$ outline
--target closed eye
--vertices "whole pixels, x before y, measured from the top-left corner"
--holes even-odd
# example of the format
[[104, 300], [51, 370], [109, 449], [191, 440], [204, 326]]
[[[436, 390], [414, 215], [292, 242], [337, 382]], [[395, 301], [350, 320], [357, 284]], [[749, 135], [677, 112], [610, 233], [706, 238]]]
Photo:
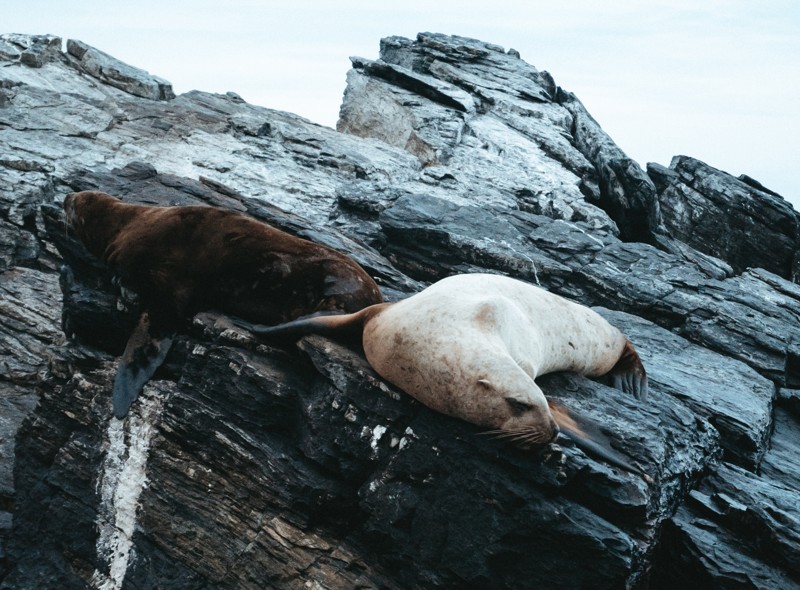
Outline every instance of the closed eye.
[[533, 405], [530, 404], [515, 398], [507, 397], [505, 400], [511, 410], [513, 414], [517, 416], [533, 410]]

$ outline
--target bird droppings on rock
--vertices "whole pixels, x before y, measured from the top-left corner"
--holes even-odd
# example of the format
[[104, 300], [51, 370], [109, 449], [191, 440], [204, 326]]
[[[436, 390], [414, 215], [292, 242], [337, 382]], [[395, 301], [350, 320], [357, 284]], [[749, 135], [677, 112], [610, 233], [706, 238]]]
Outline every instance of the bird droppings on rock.
[[[0, 489], [0, 589], [40, 587], [283, 588], [550, 588], [799, 587], [797, 486], [800, 301], [797, 212], [752, 178], [737, 178], [685, 156], [643, 170], [614, 144], [575, 97], [510, 50], [467, 38], [422, 33], [415, 39], [385, 38], [378, 60], [354, 59], [337, 132], [285, 113], [250, 105], [236, 96], [193, 91], [171, 98], [169, 84], [85, 45], [48, 36], [0, 35]], [[199, 316], [178, 336], [166, 361], [124, 424], [110, 418], [110, 394], [116, 363], [136, 318], [136, 296], [65, 234], [60, 203], [68, 192], [96, 188], [144, 205], [204, 204], [238, 210], [351, 255], [374, 276], [391, 302], [449, 274], [480, 271], [510, 274], [600, 310], [632, 337], [652, 379], [647, 406], [597, 381], [565, 373], [538, 380], [547, 395], [600, 425], [613, 447], [653, 477], [653, 484], [588, 456], [569, 442], [528, 453], [480, 434], [474, 426], [432, 412], [373, 373], [355, 344], [308, 337], [297, 345], [255, 341], [213, 314]]]

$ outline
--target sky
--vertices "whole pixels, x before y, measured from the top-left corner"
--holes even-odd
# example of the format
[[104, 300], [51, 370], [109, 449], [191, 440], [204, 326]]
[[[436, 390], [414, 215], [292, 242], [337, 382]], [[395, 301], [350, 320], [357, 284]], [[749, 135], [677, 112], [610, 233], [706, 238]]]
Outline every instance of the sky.
[[525, 61], [552, 74], [559, 86], [576, 94], [596, 120], [626, 154], [644, 166], [650, 161], [668, 166], [673, 155], [689, 155], [734, 175], [749, 174], [800, 208], [800, 3], [796, 0], [558, 0], [492, 0], [394, 0], [390, 2], [356, 0], [279, 2], [260, 0], [4, 0], [0, 32], [51, 34], [83, 41], [130, 64], [171, 81], [177, 94], [194, 89], [212, 92], [234, 91], [252, 104], [293, 112], [320, 124], [335, 127], [352, 55], [377, 59], [380, 38], [395, 35], [414, 38], [418, 32], [428, 31], [471, 37], [518, 50]]

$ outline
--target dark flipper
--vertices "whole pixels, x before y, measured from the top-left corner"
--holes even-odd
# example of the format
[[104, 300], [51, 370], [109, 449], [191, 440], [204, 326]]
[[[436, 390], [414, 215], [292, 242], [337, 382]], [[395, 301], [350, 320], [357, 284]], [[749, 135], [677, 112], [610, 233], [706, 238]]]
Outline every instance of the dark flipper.
[[603, 434], [599, 426], [594, 422], [586, 417], [580, 416], [561, 405], [548, 400], [551, 412], [562, 433], [574, 442], [576, 446], [588, 454], [626, 471], [642, 476], [647, 483], [652, 483], [652, 478], [637, 467], [633, 466], [626, 457], [612, 448], [610, 439]]
[[152, 377], [156, 370], [164, 361], [173, 341], [174, 334], [161, 335], [151, 324], [151, 319], [148, 312], [142, 312], [137, 325], [127, 343], [125, 350], [120, 360], [114, 382], [112, 399], [114, 416], [120, 420], [127, 416], [130, 407], [141, 391], [146, 382]]
[[254, 323], [238, 318], [232, 318], [233, 323], [238, 326], [247, 330], [253, 334], [260, 337], [275, 338], [291, 338], [298, 339], [303, 336], [311, 334], [315, 334], [328, 335], [334, 328], [327, 326], [325, 322], [320, 320], [327, 316], [314, 316], [295, 320], [281, 324], [275, 325], [267, 325]]
[[374, 315], [390, 304], [385, 302], [373, 305], [351, 314], [331, 314], [323, 312], [277, 325], [271, 326], [253, 323], [237, 318], [233, 318], [233, 322], [238, 326], [246, 329], [255, 335], [262, 337], [277, 338], [289, 338], [298, 339], [303, 336], [311, 334], [344, 338], [360, 336], [365, 322]]
[[626, 345], [620, 358], [616, 364], [609, 373], [614, 387], [632, 395], [637, 399], [641, 401], [646, 400], [648, 389], [648, 381], [646, 372], [637, 352], [630, 341], [626, 341]]

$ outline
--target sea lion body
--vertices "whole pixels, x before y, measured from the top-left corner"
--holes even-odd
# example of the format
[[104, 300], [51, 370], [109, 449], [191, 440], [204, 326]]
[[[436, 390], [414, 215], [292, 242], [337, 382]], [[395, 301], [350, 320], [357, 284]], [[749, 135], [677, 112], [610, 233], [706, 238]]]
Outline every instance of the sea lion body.
[[596, 312], [527, 283], [503, 276], [484, 274], [451, 276], [398, 303], [374, 305], [354, 314], [301, 319], [278, 326], [256, 326], [240, 323], [257, 334], [268, 336], [294, 336], [316, 333], [332, 336], [360, 331], [367, 360], [379, 375], [433, 409], [501, 433], [525, 446], [549, 442], [559, 432], [559, 423], [578, 444], [619, 466], [638, 472], [612, 449], [581, 439], [584, 435], [566, 409], [549, 403], [534, 380], [541, 375], [556, 371], [574, 371], [593, 377], [610, 374], [616, 386], [644, 400], [647, 389], [646, 371], [630, 341]]
[[115, 272], [125, 285], [139, 294], [142, 315], [123, 355], [115, 383], [114, 410], [117, 417], [124, 417], [132, 400], [164, 359], [175, 331], [198, 311], [214, 309], [256, 322], [272, 324], [319, 312], [353, 312], [383, 300], [373, 279], [356, 263], [335, 250], [291, 235], [237, 212], [206, 206], [156, 207], [123, 203], [118, 199], [97, 190], [68, 194], [64, 202], [68, 228], [82, 241], [89, 251]]
[[513, 410], [532, 406], [530, 411], [541, 416], [534, 421], [551, 438], [555, 429], [545, 397], [534, 381], [540, 375], [565, 369], [596, 377], [608, 373], [617, 363], [627, 342], [625, 336], [594, 311], [524, 282], [497, 275], [471, 274], [453, 276], [440, 281], [414, 296], [387, 307], [364, 324], [363, 345], [368, 361], [379, 374], [429, 407], [482, 426], [506, 431], [522, 427], [528, 418], [527, 411], [520, 413]]
[[145, 307], [164, 321], [181, 321], [200, 311], [213, 308], [261, 323], [278, 323], [320, 311], [353, 312], [383, 300], [378, 287], [368, 274], [352, 260], [330, 248], [291, 235], [237, 212], [205, 206], [156, 207], [124, 203], [109, 195], [94, 191], [69, 194], [64, 204], [69, 226], [92, 254], [109, 266], [129, 286], [138, 293]]

